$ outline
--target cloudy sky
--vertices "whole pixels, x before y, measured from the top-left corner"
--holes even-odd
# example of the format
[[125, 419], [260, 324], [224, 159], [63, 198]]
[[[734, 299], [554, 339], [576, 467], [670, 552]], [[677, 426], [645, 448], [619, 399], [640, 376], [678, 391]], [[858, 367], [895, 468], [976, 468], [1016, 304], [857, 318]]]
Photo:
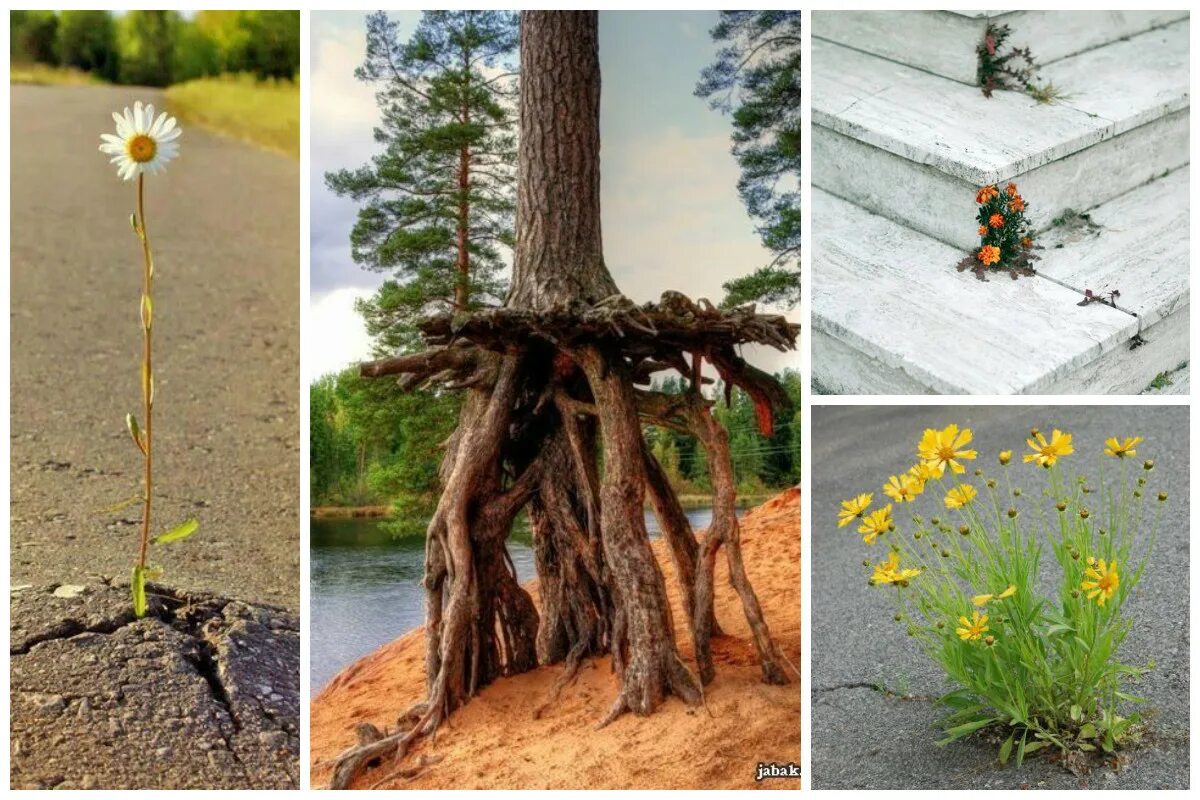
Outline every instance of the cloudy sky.
[[[678, 289], [693, 297], [722, 298], [722, 283], [770, 261], [736, 193], [738, 167], [729, 152], [730, 121], [692, 93], [701, 70], [713, 60], [715, 48], [707, 32], [716, 21], [716, 12], [601, 12], [600, 21], [602, 88], [601, 128], [602, 222], [606, 262], [623, 292], [639, 303], [655, 299], [666, 289]], [[355, 80], [352, 72], [361, 62], [365, 44], [365, 12], [312, 13], [312, 111], [311, 264], [311, 330], [306, 357], [310, 379], [368, 357], [370, 344], [352, 304], [356, 298], [369, 295], [384, 276], [358, 268], [349, 255], [349, 236], [357, 211], [356, 205], [331, 193], [323, 184], [326, 171], [362, 166], [378, 149], [371, 132], [379, 119], [372, 88]], [[392, 12], [406, 34], [414, 29], [420, 12]], [[755, 359], [772, 370], [797, 361], [793, 356]]]

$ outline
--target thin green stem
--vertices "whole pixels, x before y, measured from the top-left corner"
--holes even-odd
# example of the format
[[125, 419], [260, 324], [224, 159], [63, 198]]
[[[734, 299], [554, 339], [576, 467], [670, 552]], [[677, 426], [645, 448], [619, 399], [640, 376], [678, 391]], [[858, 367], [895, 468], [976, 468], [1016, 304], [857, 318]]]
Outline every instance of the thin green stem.
[[137, 566], [144, 570], [146, 565], [150, 538], [153, 458], [152, 454], [153, 428], [152, 415], [153, 397], [152, 346], [152, 260], [144, 210], [144, 174], [139, 174], [137, 182], [137, 216], [138, 234], [141, 241], [143, 257], [143, 286], [141, 306], [141, 317], [143, 332], [142, 386], [144, 426], [143, 434], [144, 482], [143, 514]]

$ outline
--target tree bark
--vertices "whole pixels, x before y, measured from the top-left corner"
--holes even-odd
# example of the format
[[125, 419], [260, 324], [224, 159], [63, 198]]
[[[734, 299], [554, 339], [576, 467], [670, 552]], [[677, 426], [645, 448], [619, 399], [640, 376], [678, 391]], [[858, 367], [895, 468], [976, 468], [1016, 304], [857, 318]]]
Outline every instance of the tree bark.
[[619, 291], [603, 260], [600, 208], [600, 139], [599, 124], [600, 78], [596, 11], [524, 11], [521, 16], [520, 51], [522, 71], [519, 108], [518, 182], [513, 282], [506, 306], [541, 310], [572, 301], [597, 302]]

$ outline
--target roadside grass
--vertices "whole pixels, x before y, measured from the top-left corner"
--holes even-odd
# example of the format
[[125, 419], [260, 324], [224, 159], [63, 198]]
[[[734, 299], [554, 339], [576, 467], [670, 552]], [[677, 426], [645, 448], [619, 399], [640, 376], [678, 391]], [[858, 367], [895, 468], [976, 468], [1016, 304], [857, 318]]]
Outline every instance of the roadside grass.
[[300, 149], [299, 84], [293, 81], [257, 80], [252, 75], [241, 74], [199, 79], [167, 87], [166, 96], [169, 109], [181, 122], [195, 124], [218, 133], [242, 140], [298, 158]]
[[38, 63], [12, 63], [10, 70], [10, 84], [46, 85], [88, 85], [105, 83], [102, 79], [86, 71], [67, 67], [59, 67]]

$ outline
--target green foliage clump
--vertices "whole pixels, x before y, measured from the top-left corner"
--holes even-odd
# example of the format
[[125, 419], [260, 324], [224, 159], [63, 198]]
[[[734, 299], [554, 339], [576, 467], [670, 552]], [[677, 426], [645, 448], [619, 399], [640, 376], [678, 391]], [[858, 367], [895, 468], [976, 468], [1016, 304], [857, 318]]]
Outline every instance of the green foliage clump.
[[750, 275], [727, 282], [724, 305], [731, 306], [755, 300], [783, 306], [797, 305], [801, 292], [799, 262], [801, 235], [800, 194], [801, 126], [801, 11], [723, 11], [711, 36], [722, 45], [714, 64], [704, 70], [695, 94], [708, 99], [712, 107], [731, 114], [734, 127], [732, 151], [742, 171], [737, 189], [749, 213], [757, 222], [762, 244], [775, 255], [771, 263]]

